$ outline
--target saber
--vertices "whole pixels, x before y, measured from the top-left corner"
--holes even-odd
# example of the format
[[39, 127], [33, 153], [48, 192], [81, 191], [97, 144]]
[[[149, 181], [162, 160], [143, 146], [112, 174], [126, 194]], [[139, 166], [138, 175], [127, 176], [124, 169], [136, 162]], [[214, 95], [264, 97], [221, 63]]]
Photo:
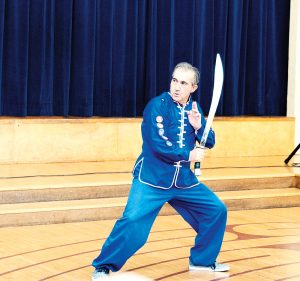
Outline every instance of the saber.
[[[214, 84], [212, 100], [208, 116], [206, 121], [206, 125], [200, 142], [200, 148], [204, 148], [206, 143], [207, 138], [213, 121], [215, 114], [220, 98], [221, 95], [224, 76], [223, 71], [222, 62], [219, 54], [217, 54], [216, 59], [214, 77]], [[200, 166], [200, 162], [195, 162], [194, 169], [194, 173], [196, 176], [200, 176], [201, 174]]]

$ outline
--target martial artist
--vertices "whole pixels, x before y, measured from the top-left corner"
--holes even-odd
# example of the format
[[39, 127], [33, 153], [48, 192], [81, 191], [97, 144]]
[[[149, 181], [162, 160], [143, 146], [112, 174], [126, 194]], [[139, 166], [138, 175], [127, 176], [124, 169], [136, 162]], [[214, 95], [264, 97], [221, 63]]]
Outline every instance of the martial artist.
[[[199, 181], [190, 168], [190, 161], [203, 161], [205, 149], [196, 148], [196, 141], [200, 141], [205, 125], [203, 113], [198, 103], [192, 100], [191, 95], [196, 91], [199, 80], [199, 70], [188, 63], [180, 63], [174, 69], [170, 85], [170, 90], [152, 99], [145, 108], [141, 127], [143, 143], [142, 151], [135, 164], [133, 171], [133, 180], [127, 203], [122, 217], [116, 223], [111, 233], [103, 245], [100, 255], [91, 263], [95, 268], [93, 275], [93, 281], [108, 277], [109, 271], [118, 271], [133, 254], [145, 244], [154, 221], [163, 205], [167, 202], [186, 220], [197, 233], [194, 246], [190, 249], [189, 270], [229, 271], [229, 265], [220, 264], [216, 262], [222, 243], [226, 225], [227, 209], [223, 202], [206, 186]], [[206, 144], [206, 148], [212, 148], [215, 143], [215, 131], [210, 130]]]

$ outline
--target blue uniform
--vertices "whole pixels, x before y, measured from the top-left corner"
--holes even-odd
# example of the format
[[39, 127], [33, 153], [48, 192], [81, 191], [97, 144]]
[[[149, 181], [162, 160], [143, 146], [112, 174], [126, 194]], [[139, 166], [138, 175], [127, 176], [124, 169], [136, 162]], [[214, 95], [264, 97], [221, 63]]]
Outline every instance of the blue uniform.
[[[190, 260], [195, 265], [209, 266], [215, 262], [220, 250], [226, 226], [227, 210], [225, 206], [213, 192], [206, 186], [199, 182], [190, 168], [189, 153], [195, 146], [196, 140], [200, 141], [205, 125], [205, 120], [201, 109], [198, 104], [198, 109], [202, 116], [202, 127], [196, 132], [189, 122], [186, 113], [192, 109], [192, 103], [191, 98], [184, 107], [173, 100], [170, 93], [166, 92], [150, 100], [143, 113], [142, 132], [143, 143], [142, 152], [135, 164], [133, 171], [134, 178], [123, 215], [116, 223], [110, 235], [104, 244], [100, 254], [93, 262], [94, 268], [105, 267], [113, 271], [119, 270], [130, 257], [146, 242], [152, 225], [162, 206], [167, 202], [193, 227], [197, 234], [195, 241], [195, 245], [191, 250]], [[215, 145], [215, 133], [210, 130], [206, 144], [209, 149]]]
[[[142, 134], [143, 142], [142, 153], [138, 158], [134, 170], [139, 169], [138, 179], [142, 182], [155, 187], [166, 189], [171, 188], [173, 185], [178, 188], [189, 188], [199, 184], [198, 180], [190, 168], [189, 155], [190, 151], [195, 147], [196, 140], [200, 141], [205, 125], [205, 119], [201, 117], [202, 123], [202, 127], [197, 133], [188, 121], [187, 112], [192, 109], [192, 102], [189, 100], [185, 106], [182, 106], [173, 100], [170, 94], [166, 92], [150, 101], [144, 110], [142, 126]], [[213, 147], [215, 143], [215, 137], [214, 132], [210, 130], [206, 144], [209, 148]], [[198, 107], [199, 112], [203, 115], [200, 107]]]

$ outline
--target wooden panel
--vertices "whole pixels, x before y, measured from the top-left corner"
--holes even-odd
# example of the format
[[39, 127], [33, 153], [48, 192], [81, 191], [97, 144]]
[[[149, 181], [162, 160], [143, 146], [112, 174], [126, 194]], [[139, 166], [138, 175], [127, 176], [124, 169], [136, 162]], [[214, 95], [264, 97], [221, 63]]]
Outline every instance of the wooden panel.
[[[107, 219], [112, 219], [120, 217], [127, 201], [127, 197], [116, 197], [114, 198], [108, 198], [88, 199], [74, 200], [39, 202], [11, 204], [0, 204], [0, 227], [6, 226], [27, 225], [39, 224], [58, 223]], [[272, 208], [300, 206], [300, 190], [297, 188], [286, 188], [278, 189], [259, 189], [235, 191], [231, 191], [215, 192], [230, 210], [238, 210], [253, 209]], [[172, 207], [165, 205], [160, 214], [166, 215], [177, 214]]]
[[[0, 130], [2, 137], [0, 143], [0, 163], [37, 163], [58, 162], [93, 161], [133, 160], [139, 155], [141, 148], [141, 137], [140, 128], [141, 118], [106, 118], [65, 118], [14, 118], [8, 119], [0, 118]], [[213, 126], [217, 134], [217, 143], [214, 149], [207, 153], [207, 157], [235, 157], [244, 156], [248, 157], [261, 156], [276, 156], [280, 155], [287, 156], [293, 148], [294, 130], [295, 122], [293, 118], [281, 117], [275, 117], [263, 118], [259, 117], [227, 118], [222, 117], [215, 120]]]

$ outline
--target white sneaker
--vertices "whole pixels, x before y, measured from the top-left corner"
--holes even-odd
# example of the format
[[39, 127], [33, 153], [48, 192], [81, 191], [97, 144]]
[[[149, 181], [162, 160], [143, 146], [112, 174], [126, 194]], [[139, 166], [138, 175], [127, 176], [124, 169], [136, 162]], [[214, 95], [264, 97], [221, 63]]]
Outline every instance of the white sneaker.
[[105, 279], [109, 277], [109, 270], [105, 268], [100, 268], [102, 269], [95, 269], [95, 270], [92, 275], [92, 281], [97, 281], [103, 279]]
[[216, 262], [213, 264], [209, 266], [199, 266], [195, 265], [190, 262], [189, 265], [189, 269], [190, 271], [194, 270], [201, 271], [207, 271], [222, 272], [229, 271], [231, 267], [225, 264], [219, 264]]

